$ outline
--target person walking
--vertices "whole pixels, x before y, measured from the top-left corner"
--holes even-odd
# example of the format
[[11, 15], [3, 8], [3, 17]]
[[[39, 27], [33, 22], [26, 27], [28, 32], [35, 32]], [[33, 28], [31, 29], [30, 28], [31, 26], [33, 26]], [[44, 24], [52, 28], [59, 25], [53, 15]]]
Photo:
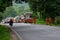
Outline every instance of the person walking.
[[49, 19], [47, 17], [46, 19], [46, 25], [50, 24], [49, 23]]
[[10, 19], [9, 24], [11, 26], [13, 26], [13, 21], [14, 20]]
[[52, 25], [52, 19], [53, 18], [49, 17], [49, 24]]

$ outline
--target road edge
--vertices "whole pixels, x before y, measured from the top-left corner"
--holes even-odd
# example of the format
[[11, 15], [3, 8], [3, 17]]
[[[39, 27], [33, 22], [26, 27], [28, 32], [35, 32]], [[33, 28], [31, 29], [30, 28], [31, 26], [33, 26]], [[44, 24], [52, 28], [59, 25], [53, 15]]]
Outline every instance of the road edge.
[[10, 27], [10, 26], [8, 26], [16, 35], [19, 39], [19, 40], [23, 40], [21, 36], [14, 30], [12, 30], [14, 29]]

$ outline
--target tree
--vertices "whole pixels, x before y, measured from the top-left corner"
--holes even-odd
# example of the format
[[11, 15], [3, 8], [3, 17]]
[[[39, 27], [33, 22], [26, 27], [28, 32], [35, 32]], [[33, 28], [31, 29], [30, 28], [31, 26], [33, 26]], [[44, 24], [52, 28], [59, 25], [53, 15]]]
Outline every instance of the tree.
[[33, 13], [37, 14], [37, 12], [40, 12], [43, 18], [50, 17], [55, 18], [56, 16], [60, 16], [60, 0], [21, 0], [24, 1], [28, 1], [29, 4], [31, 9], [33, 12]]
[[0, 14], [0, 22], [3, 18], [3, 15], [1, 11]]
[[12, 0], [0, 0], [0, 12], [5, 12], [3, 11], [7, 8], [5, 7], [8, 7], [12, 5]]
[[9, 8], [8, 6], [4, 12], [4, 16], [5, 18], [8, 17], [15, 17], [17, 14], [15, 10], [11, 5]]
[[[18, 3], [21, 3], [23, 1], [28, 2], [32, 11], [33, 11], [33, 14], [34, 12], [36, 16], [37, 12], [40, 12], [40, 16], [41, 14], [43, 18], [50, 17], [54, 18], [55, 17], [60, 15], [60, 0], [21, 0], [16, 0], [16, 3], [18, 1]], [[8, 6], [12, 5], [11, 2], [12, 4], [12, 0], [0, 0], [0, 8], [1, 6], [0, 10], [1, 11], [2, 11]], [[1, 4], [2, 4], [3, 5], [1, 5]]]

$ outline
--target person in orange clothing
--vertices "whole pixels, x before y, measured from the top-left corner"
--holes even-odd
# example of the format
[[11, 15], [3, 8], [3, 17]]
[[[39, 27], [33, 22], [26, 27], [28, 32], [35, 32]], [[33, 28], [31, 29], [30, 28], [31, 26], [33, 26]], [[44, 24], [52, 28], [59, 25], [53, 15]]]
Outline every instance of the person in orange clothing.
[[50, 24], [49, 23], [49, 19], [47, 17], [46, 19], [46, 25]]
[[52, 23], [52, 19], [53, 18], [49, 17], [49, 22], [50, 26]]
[[36, 20], [37, 19], [33, 18], [33, 23], [36, 24]]

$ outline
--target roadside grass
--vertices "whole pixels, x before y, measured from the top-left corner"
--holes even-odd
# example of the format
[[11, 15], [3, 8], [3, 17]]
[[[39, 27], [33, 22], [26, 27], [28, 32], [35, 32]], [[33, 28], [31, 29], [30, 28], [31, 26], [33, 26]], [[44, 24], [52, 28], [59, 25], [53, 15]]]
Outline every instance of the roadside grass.
[[45, 21], [37, 19], [36, 20], [36, 24], [44, 24], [45, 25], [46, 24]]
[[[46, 25], [46, 22], [43, 20], [36, 19], [36, 24], [39, 24]], [[59, 26], [60, 28], [60, 24], [55, 24], [53, 23], [52, 25], [48, 24], [51, 26]]]
[[60, 24], [53, 24], [51, 25], [56, 26], [60, 27]]
[[5, 27], [5, 26], [0, 25], [0, 40], [10, 40], [10, 33], [8, 29], [6, 28]]

